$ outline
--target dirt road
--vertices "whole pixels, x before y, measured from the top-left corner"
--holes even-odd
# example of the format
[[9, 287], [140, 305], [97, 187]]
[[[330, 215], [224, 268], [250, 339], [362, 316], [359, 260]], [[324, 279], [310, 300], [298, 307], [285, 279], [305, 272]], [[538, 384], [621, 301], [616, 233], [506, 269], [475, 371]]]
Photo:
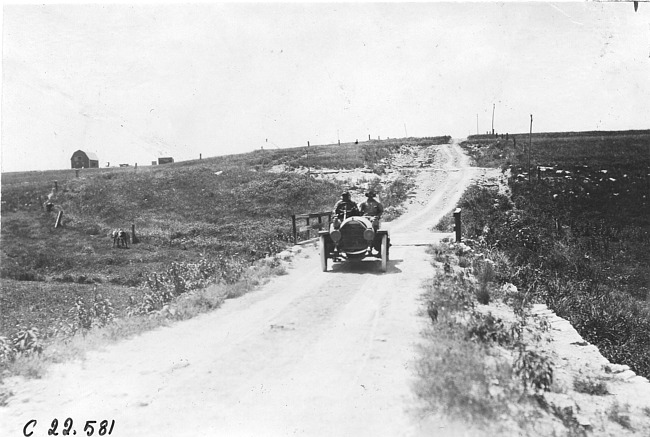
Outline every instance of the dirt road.
[[421, 170], [417, 195], [412, 199], [408, 214], [388, 226], [394, 243], [387, 273], [379, 273], [379, 261], [334, 265], [331, 272], [321, 272], [315, 244], [305, 247], [295, 256], [288, 275], [276, 278], [262, 288], [240, 298], [227, 301], [219, 310], [167, 328], [159, 329], [89, 354], [85, 360], [53, 366], [44, 380], [10, 380], [15, 395], [0, 412], [0, 436], [21, 436], [25, 425], [36, 436], [46, 436], [52, 419], [58, 418], [61, 433], [63, 421], [70, 416], [74, 421], [72, 429], [81, 435], [86, 420], [97, 420], [96, 431], [100, 420], [115, 420], [112, 436], [273, 436], [296, 435], [319, 436], [395, 436], [420, 434], [422, 425], [414, 412], [415, 402], [411, 388], [414, 380], [413, 363], [419, 332], [427, 320], [419, 314], [422, 280], [432, 275], [432, 267], [421, 243], [437, 239], [429, 230], [454, 205], [465, 187], [481, 170], [470, 168], [456, 143], [439, 147], [434, 167]]

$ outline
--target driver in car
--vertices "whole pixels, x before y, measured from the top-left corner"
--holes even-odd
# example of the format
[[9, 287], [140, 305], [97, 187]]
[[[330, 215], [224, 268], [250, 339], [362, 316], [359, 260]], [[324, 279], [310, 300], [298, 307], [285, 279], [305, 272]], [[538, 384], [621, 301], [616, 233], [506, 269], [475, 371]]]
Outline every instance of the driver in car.
[[341, 198], [335, 205], [333, 213], [334, 217], [334, 228], [337, 229], [341, 221], [348, 217], [361, 215], [356, 202], [352, 201], [350, 193], [346, 191], [341, 194]]

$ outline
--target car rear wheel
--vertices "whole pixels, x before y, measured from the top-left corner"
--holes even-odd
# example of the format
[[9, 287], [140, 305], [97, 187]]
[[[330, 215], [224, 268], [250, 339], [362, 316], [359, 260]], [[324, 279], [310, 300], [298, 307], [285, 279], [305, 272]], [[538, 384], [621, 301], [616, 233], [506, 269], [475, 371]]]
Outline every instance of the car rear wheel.
[[321, 268], [323, 272], [327, 272], [327, 264], [328, 256], [325, 238], [324, 236], [320, 236], [319, 240], [320, 246], [320, 254]]
[[386, 273], [387, 269], [388, 261], [389, 257], [388, 244], [389, 246], [388, 240], [388, 236], [383, 234], [381, 244], [381, 271]]

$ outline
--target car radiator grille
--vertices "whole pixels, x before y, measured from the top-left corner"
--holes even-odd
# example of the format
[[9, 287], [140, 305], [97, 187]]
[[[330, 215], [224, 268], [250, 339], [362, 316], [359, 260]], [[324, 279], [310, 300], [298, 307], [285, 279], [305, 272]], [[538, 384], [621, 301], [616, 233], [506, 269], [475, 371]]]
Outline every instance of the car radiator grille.
[[345, 223], [346, 224], [340, 228], [342, 238], [339, 246], [342, 250], [353, 251], [364, 250], [368, 245], [367, 241], [362, 237], [366, 228], [363, 224], [355, 221]]

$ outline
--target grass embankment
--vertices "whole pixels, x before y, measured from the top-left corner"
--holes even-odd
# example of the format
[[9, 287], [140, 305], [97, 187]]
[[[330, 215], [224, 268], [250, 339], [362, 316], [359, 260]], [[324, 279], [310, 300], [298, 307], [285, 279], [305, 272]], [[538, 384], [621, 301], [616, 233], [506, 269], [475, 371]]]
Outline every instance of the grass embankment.
[[[8, 368], [18, 371], [15, 359], [22, 360], [60, 338], [70, 341], [80, 332], [89, 337], [91, 329], [101, 329], [109, 338], [118, 338], [158, 324], [153, 319], [177, 319], [218, 306], [224, 298], [240, 295], [271, 274], [283, 273], [282, 267], [269, 256], [286, 248], [292, 237], [290, 214], [330, 210], [344, 187], [342, 182], [319, 180], [296, 173], [271, 173], [263, 171], [277, 165], [343, 168], [390, 166], [390, 156], [404, 144], [421, 147], [444, 142], [445, 137], [367, 142], [359, 145], [321, 146], [264, 151], [149, 167], [82, 170], [76, 179], [74, 170], [2, 174], [2, 227], [0, 315], [0, 370]], [[399, 177], [390, 184], [376, 186], [387, 206], [396, 206], [405, 199], [408, 181]], [[129, 231], [134, 224], [138, 241], [127, 249], [112, 248], [111, 229], [121, 228]], [[53, 198], [54, 210], [49, 213], [43, 210], [42, 205], [55, 180], [59, 183]], [[52, 228], [58, 211], [64, 211], [63, 227]], [[172, 314], [167, 310], [181, 295], [185, 309], [179, 310], [176, 302]]]
[[509, 259], [501, 250], [474, 243], [476, 250], [462, 243], [442, 243], [432, 247], [433, 264], [438, 272], [425, 286], [424, 298], [431, 321], [425, 330], [416, 367], [419, 378], [415, 385], [416, 393], [423, 402], [422, 413], [429, 416], [436, 412], [444, 424], [450, 420], [462, 423], [463, 435], [517, 435], [536, 436], [637, 435], [650, 429], [650, 408], [642, 403], [632, 405], [625, 400], [610, 396], [609, 387], [624, 383], [611, 377], [609, 365], [599, 371], [579, 363], [565, 362], [567, 355], [559, 355], [549, 334], [552, 321], [531, 311], [530, 305], [536, 296], [520, 291], [506, 280], [512, 277], [513, 267]]
[[[442, 243], [431, 247], [432, 263], [438, 272], [425, 286], [425, 294], [431, 325], [423, 331], [425, 340], [420, 349], [420, 356], [416, 367], [419, 378], [415, 391], [424, 404], [423, 409], [426, 414], [433, 411], [462, 421], [465, 428], [474, 430], [469, 435], [549, 435], [549, 431], [563, 420], [538, 409], [544, 404], [543, 392], [551, 390], [553, 383], [553, 369], [551, 360], [541, 345], [545, 339], [548, 323], [530, 314], [529, 302], [500, 285], [506, 264], [494, 261], [463, 244]], [[501, 311], [505, 316], [493, 313], [496, 307], [489, 309], [485, 305], [494, 301], [507, 302], [514, 311]]]
[[[478, 241], [485, 248], [498, 250], [506, 256], [511, 267], [503, 279], [514, 284], [527, 296], [545, 303], [561, 317], [566, 318], [587, 341], [598, 346], [601, 353], [612, 362], [629, 365], [637, 374], [650, 378], [650, 255], [647, 250], [650, 240], [650, 131], [631, 131], [626, 132], [551, 134], [533, 136], [531, 153], [532, 181], [528, 183], [526, 141], [523, 135], [516, 135], [516, 148], [511, 135], [508, 139], [471, 138], [463, 145], [479, 165], [499, 165], [511, 174], [508, 183], [513, 196], [509, 199], [486, 187], [473, 187], [458, 204], [463, 210], [463, 237]], [[441, 227], [448, 229], [451, 222], [449, 218]], [[537, 166], [541, 166], [538, 179]]]

